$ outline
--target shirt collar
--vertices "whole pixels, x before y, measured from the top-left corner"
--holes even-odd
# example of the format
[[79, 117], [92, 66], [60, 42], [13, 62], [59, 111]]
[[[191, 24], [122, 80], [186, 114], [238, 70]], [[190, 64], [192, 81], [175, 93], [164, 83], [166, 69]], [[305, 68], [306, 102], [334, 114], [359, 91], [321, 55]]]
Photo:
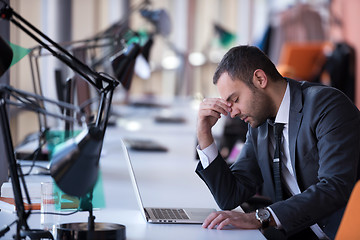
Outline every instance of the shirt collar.
[[275, 120], [275, 123], [281, 123], [288, 124], [289, 120], [290, 99], [289, 83], [287, 83], [286, 90], [280, 106], [277, 113]]

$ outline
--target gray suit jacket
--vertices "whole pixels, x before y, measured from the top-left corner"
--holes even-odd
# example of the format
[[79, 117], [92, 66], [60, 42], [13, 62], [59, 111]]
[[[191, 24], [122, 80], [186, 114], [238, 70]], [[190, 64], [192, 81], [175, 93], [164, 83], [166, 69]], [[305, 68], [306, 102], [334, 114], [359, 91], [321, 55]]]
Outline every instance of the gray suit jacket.
[[[287, 79], [290, 87], [289, 143], [291, 160], [299, 187], [302, 193], [291, 197], [286, 200], [274, 203], [270, 206], [280, 221], [285, 232], [291, 234], [298, 232], [305, 228], [317, 223], [329, 237], [334, 238], [347, 202], [356, 181], [359, 177], [360, 121], [360, 112], [344, 94], [333, 88]], [[268, 133], [269, 125], [267, 122], [256, 128], [249, 127], [245, 144], [237, 161], [229, 168], [219, 154], [215, 160], [205, 169], [199, 164], [196, 171], [208, 186], [220, 208], [225, 209], [233, 209], [254, 195], [259, 187], [262, 187], [262, 194], [275, 201], [274, 183], [272, 177], [272, 161], [268, 149], [269, 137]]]

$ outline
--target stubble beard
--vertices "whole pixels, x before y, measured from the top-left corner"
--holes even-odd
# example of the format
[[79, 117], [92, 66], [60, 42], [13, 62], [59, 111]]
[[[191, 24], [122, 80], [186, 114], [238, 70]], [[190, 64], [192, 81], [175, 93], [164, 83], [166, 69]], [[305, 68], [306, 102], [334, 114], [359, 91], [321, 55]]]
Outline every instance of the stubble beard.
[[249, 123], [252, 128], [256, 128], [265, 123], [267, 119], [271, 117], [271, 111], [273, 108], [271, 98], [266, 95], [256, 90], [253, 91], [253, 96], [251, 100], [251, 104], [253, 109], [253, 113], [252, 116], [249, 116]]

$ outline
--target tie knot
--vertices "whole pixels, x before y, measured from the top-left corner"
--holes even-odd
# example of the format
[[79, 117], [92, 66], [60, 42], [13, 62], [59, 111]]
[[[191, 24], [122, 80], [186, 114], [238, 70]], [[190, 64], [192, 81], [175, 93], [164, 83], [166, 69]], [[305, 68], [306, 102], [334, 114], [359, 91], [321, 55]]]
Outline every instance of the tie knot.
[[284, 128], [284, 124], [282, 123], [275, 123], [274, 128], [274, 132], [275, 138], [281, 138], [283, 129]]

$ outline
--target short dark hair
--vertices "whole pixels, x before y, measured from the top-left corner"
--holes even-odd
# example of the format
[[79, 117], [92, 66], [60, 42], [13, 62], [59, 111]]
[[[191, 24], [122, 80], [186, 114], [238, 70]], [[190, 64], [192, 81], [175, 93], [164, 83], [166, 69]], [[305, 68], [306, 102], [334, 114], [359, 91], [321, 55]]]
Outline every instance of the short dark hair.
[[227, 72], [232, 80], [238, 79], [246, 83], [248, 86], [253, 87], [252, 77], [255, 70], [258, 69], [262, 69], [266, 74], [270, 78], [275, 81], [278, 79], [283, 78], [276, 68], [273, 62], [258, 48], [254, 46], [242, 45], [231, 48], [227, 53], [226, 53], [221, 61], [218, 66], [214, 74], [213, 79], [213, 83], [217, 84], [218, 80], [223, 73]]

